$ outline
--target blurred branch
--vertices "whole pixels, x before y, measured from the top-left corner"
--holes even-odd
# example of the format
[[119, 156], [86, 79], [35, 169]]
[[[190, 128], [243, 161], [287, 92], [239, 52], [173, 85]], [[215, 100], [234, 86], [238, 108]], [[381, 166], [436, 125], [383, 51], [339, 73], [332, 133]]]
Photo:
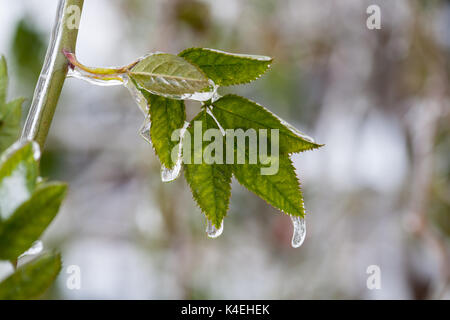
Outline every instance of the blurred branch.
[[44, 145], [68, 70], [68, 63], [62, 51], [64, 49], [75, 53], [76, 42], [78, 34], [78, 24], [81, 14], [84, 0], [60, 0], [58, 5], [57, 14], [50, 41], [44, 63], [36, 88], [28, 116], [26, 120], [22, 134], [22, 139], [37, 141], [42, 149]]

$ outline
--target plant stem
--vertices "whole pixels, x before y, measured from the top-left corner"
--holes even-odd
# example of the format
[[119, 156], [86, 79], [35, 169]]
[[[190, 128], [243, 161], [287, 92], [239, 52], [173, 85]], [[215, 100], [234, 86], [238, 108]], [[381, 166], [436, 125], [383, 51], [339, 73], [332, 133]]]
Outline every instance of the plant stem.
[[78, 22], [80, 21], [84, 0], [60, 0], [58, 5], [57, 14], [45, 60], [34, 94], [31, 106], [23, 129], [22, 136], [22, 140], [33, 140], [39, 143], [42, 150], [57, 106], [57, 105], [65, 79], [67, 75], [69, 63], [63, 53], [63, 49], [70, 52], [75, 52], [76, 43], [78, 34]]

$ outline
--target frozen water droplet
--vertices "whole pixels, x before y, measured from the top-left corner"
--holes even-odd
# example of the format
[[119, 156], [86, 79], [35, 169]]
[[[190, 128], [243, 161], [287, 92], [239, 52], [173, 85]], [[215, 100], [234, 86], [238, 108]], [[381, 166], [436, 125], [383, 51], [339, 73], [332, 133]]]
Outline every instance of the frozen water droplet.
[[170, 169], [166, 168], [163, 164], [161, 167], [161, 178], [162, 182], [170, 182], [175, 180], [179, 177], [181, 170], [181, 164], [178, 163], [178, 161], [172, 169]]
[[305, 239], [306, 235], [306, 223], [304, 218], [296, 216], [291, 216], [292, 223], [294, 228], [292, 240], [292, 247], [296, 248], [300, 247], [303, 243]]
[[179, 176], [181, 171], [182, 165], [182, 160], [183, 142], [185, 134], [186, 131], [190, 124], [189, 122], [185, 122], [183, 127], [180, 131], [180, 141], [177, 156], [174, 167], [171, 169], [166, 168], [163, 164], [161, 170], [161, 180], [164, 182], [170, 182], [176, 180]]
[[150, 133], [151, 125], [150, 117], [146, 117], [145, 121], [142, 127], [141, 126], [140, 133], [141, 137], [145, 140], [150, 144], [152, 143], [151, 141], [151, 137]]
[[216, 228], [216, 227], [208, 218], [207, 221], [206, 232], [209, 238], [216, 238], [220, 236], [223, 232], [224, 226], [223, 220], [219, 229]]
[[42, 252], [43, 248], [43, 244], [42, 241], [38, 240], [33, 243], [32, 247], [25, 252], [21, 255], [20, 254], [19, 259], [23, 257], [32, 255], [36, 255]]

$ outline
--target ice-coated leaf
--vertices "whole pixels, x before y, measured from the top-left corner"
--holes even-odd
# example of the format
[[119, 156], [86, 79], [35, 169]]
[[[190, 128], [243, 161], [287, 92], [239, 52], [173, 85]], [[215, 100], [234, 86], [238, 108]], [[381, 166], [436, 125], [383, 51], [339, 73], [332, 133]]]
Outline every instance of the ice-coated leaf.
[[229, 53], [213, 49], [203, 48], [191, 48], [183, 51], [179, 55], [190, 62], [196, 65], [211, 79], [218, 85], [226, 86], [247, 83], [257, 79], [268, 70], [273, 60], [269, 57], [263, 56], [237, 54]]
[[57, 183], [48, 183], [40, 186], [35, 190], [30, 199], [25, 202], [19, 207], [15, 211], [9, 218], [0, 224], [0, 260], [13, 260], [32, 246], [33, 242], [38, 239], [52, 221], [58, 212], [60, 206], [65, 196], [67, 188], [65, 184]]
[[184, 101], [171, 99], [151, 94], [146, 95], [146, 96], [150, 109], [150, 118], [151, 122], [150, 133], [153, 147], [162, 164], [168, 169], [172, 169], [176, 163], [176, 159], [172, 159], [172, 150], [178, 145], [179, 141], [172, 141], [172, 135], [174, 131], [183, 127], [186, 118]]
[[279, 149], [280, 154], [287, 154], [300, 152], [321, 147], [306, 136], [262, 106], [252, 101], [236, 95], [226, 95], [213, 103], [213, 113], [221, 125], [225, 129], [242, 129], [245, 131], [249, 129], [259, 130], [262, 129], [268, 129], [268, 137], [271, 138], [270, 129], [279, 129]]
[[3, 154], [0, 163], [0, 221], [7, 219], [22, 203], [29, 199], [35, 188], [36, 182], [38, 175], [38, 166], [33, 154], [33, 144], [29, 142], [20, 147], [14, 145]]
[[304, 217], [304, 204], [299, 182], [296, 175], [294, 167], [288, 156], [284, 155], [279, 157], [279, 169], [277, 174], [273, 175], [261, 175], [262, 164], [239, 164], [233, 164], [233, 173], [239, 183], [263, 199], [276, 208], [289, 215]]
[[7, 149], [19, 136], [20, 132], [21, 110], [23, 99], [17, 99], [8, 103], [6, 101], [7, 97], [8, 79], [7, 67], [5, 58], [2, 56], [0, 59], [0, 153]]
[[[213, 118], [204, 110], [191, 122], [191, 126], [188, 129], [191, 139], [191, 164], [184, 164], [185, 176], [186, 180], [190, 187], [195, 200], [208, 219], [219, 229], [228, 210], [229, 202], [231, 195], [231, 189], [232, 169], [230, 165], [214, 163], [208, 164], [205, 161], [205, 149], [216, 139], [211, 137], [211, 141], [203, 141], [201, 148], [196, 148], [194, 141], [195, 122], [200, 120], [203, 134], [209, 129], [216, 129], [220, 134], [220, 131]], [[202, 164], [195, 164], [194, 159], [202, 157]], [[225, 152], [223, 148], [222, 151], [218, 150], [216, 152]]]
[[61, 258], [60, 254], [47, 253], [20, 267], [10, 276], [0, 283], [0, 300], [26, 300], [36, 298], [43, 294], [48, 289], [59, 273], [61, 269]]
[[209, 80], [203, 72], [196, 66], [190, 63], [184, 59], [175, 55], [163, 53], [149, 55], [145, 58], [135, 65], [129, 72], [129, 76], [142, 88], [154, 94], [161, 95], [168, 97], [173, 96], [180, 96], [197, 93], [207, 90], [210, 86]]

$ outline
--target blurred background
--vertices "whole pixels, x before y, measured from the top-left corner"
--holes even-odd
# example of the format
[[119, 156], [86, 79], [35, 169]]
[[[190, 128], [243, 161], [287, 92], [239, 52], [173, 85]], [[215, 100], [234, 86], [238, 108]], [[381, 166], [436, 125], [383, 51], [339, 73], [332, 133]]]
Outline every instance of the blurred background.
[[[56, 248], [62, 251], [64, 267], [58, 279], [45, 297], [51, 299], [258, 299], [450, 299], [450, 106], [449, 101], [450, 1], [434, 0], [360, 1], [356, 0], [86, 0], [80, 28], [77, 55], [83, 64], [95, 66], [126, 65], [146, 53], [157, 51], [176, 53], [188, 47], [209, 47], [232, 52], [267, 55], [276, 58], [272, 70], [258, 81], [248, 85], [223, 89], [241, 94], [262, 104], [326, 146], [322, 149], [293, 156], [304, 193], [307, 212], [307, 239], [301, 248], [290, 247], [292, 229], [291, 220], [233, 181], [231, 204], [222, 237], [212, 240], [204, 232], [205, 220], [193, 200], [183, 177], [170, 184], [161, 183], [159, 163], [150, 146], [138, 134], [143, 116], [127, 91], [119, 87], [95, 87], [75, 79], [66, 82], [42, 160], [42, 176], [69, 182], [70, 192], [57, 218], [45, 234], [43, 241], [46, 248]], [[24, 114], [29, 106], [44, 57], [57, 5], [57, 0], [0, 0], [0, 53], [7, 56], [12, 81], [10, 97], [27, 96]], [[367, 8], [372, 3], [381, 7], [381, 30], [369, 30], [366, 26]], [[78, 265], [81, 269], [81, 290], [69, 290], [66, 285], [68, 265]], [[381, 270], [381, 290], [369, 290], [366, 285], [369, 265], [378, 265]], [[187, 110], [190, 118], [200, 106], [190, 103]]]

